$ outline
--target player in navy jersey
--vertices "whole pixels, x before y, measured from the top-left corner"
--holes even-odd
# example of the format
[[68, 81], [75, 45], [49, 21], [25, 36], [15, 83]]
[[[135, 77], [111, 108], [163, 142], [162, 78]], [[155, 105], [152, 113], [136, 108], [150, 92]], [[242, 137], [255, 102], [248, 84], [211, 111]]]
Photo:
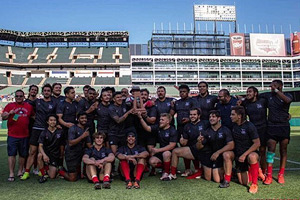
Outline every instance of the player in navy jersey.
[[231, 109], [232, 107], [237, 105], [238, 99], [235, 98], [231, 96], [230, 95], [229, 91], [226, 89], [221, 89], [218, 94], [218, 99], [219, 101], [216, 106], [216, 109], [220, 111], [222, 121], [222, 125], [225, 126], [231, 130], [233, 126], [233, 124], [230, 118], [231, 113]]
[[103, 185], [102, 187], [106, 189], [110, 189], [110, 175], [112, 167], [112, 162], [114, 161], [115, 157], [111, 150], [110, 149], [105, 147], [105, 143], [104, 142], [106, 137], [104, 133], [97, 133], [97, 132], [93, 134], [93, 136], [94, 144], [92, 148], [86, 149], [83, 157], [82, 160], [87, 166], [86, 167], [86, 172], [88, 179], [94, 183], [94, 188], [97, 189], [101, 189], [100, 181], [103, 181]]
[[89, 138], [89, 133], [88, 128], [85, 127], [87, 122], [87, 114], [85, 113], [79, 113], [77, 116], [78, 120], [78, 124], [74, 125], [68, 129], [67, 144], [65, 150], [65, 159], [68, 171], [69, 172], [65, 172], [65, 171], [61, 169], [59, 170], [59, 174], [65, 178], [67, 180], [72, 182], [77, 180], [78, 175], [80, 175], [81, 169], [81, 163], [85, 148], [87, 147], [90, 148], [92, 147], [92, 142], [90, 136]]
[[65, 97], [66, 96], [62, 96], [61, 93], [62, 87], [61, 83], [54, 83], [52, 84], [53, 92], [53, 99], [57, 100], [58, 101], [57, 104], [58, 104], [63, 101], [64, 101]]
[[201, 109], [202, 113], [201, 116], [201, 120], [209, 120], [209, 113], [210, 111], [215, 109], [215, 107], [218, 102], [217, 96], [210, 95], [208, 90], [208, 86], [207, 82], [203, 81], [202, 81], [198, 83], [199, 95], [192, 98], [196, 101], [197, 105], [196, 107]]
[[260, 160], [260, 164], [259, 177], [262, 181], [266, 180], [264, 175], [266, 172], [267, 167], [266, 158], [267, 135], [267, 103], [266, 99], [262, 98], [259, 98], [258, 88], [252, 86], [247, 89], [246, 98], [242, 103], [242, 105], [245, 109], [246, 113], [249, 117], [249, 121], [253, 123], [255, 126], [257, 130], [260, 139], [260, 143], [261, 145], [259, 149]]
[[149, 163], [153, 168], [158, 167], [162, 167], [163, 165], [164, 172], [162, 175], [161, 180], [168, 180], [168, 176], [170, 171], [170, 164], [171, 159], [172, 151], [176, 146], [176, 144], [178, 140], [178, 135], [176, 129], [172, 126], [170, 125], [172, 118], [171, 114], [166, 113], [162, 113], [160, 117], [160, 121], [159, 125], [147, 125], [147, 124], [144, 120], [140, 112], [139, 111], [138, 116], [142, 125], [145, 130], [151, 134], [157, 134], [158, 140], [160, 146], [161, 147], [157, 148], [156, 147], [151, 149], [150, 153], [151, 159], [150, 157]]
[[[194, 99], [190, 97], [189, 96], [190, 89], [189, 88], [187, 85], [182, 85], [179, 87], [179, 91], [180, 99], [175, 102], [174, 107], [173, 106], [170, 113], [174, 116], [175, 112], [177, 115], [177, 130], [179, 139], [183, 133], [184, 127], [190, 121], [189, 116], [190, 109], [194, 108], [196, 107], [196, 103]], [[191, 170], [189, 169], [190, 167], [190, 161], [185, 160], [185, 172], [181, 175], [184, 176], [188, 176], [192, 174]]]
[[278, 80], [274, 80], [271, 84], [271, 92], [261, 94], [260, 97], [265, 98], [267, 101], [269, 113], [268, 114], [268, 139], [267, 144], [268, 148], [267, 157], [268, 168], [267, 177], [263, 184], [268, 185], [272, 183], [272, 177], [273, 165], [276, 147], [277, 143], [279, 143], [280, 161], [280, 169], [278, 175], [278, 183], [282, 184], [285, 182], [284, 178], [284, 174], [287, 158], [287, 147], [289, 143], [290, 137], [290, 126], [289, 121], [290, 117], [289, 112], [290, 105], [293, 98], [291, 94], [282, 92], [283, 85], [282, 81]]
[[97, 131], [100, 132], [104, 133], [106, 136], [106, 142], [108, 139], [108, 134], [110, 121], [110, 119], [111, 121], [109, 108], [110, 104], [110, 97], [107, 91], [102, 90], [100, 96], [100, 102], [96, 110], [97, 126]]
[[33, 102], [34, 104], [36, 116], [35, 114], [35, 121], [33, 125], [32, 131], [30, 139], [29, 155], [27, 159], [26, 165], [25, 172], [21, 178], [21, 180], [25, 180], [29, 178], [29, 173], [32, 165], [33, 165], [35, 157], [36, 157], [39, 143], [38, 144], [39, 137], [42, 131], [46, 129], [48, 126], [46, 121], [46, 117], [50, 114], [54, 114], [56, 113], [57, 101], [54, 100], [51, 95], [52, 93], [52, 88], [50, 84], [47, 84], [42, 87], [43, 99], [37, 99]]
[[127, 145], [125, 146], [119, 147], [117, 152], [116, 155], [117, 157], [120, 161], [121, 170], [126, 182], [126, 189], [131, 189], [132, 187], [136, 189], [140, 189], [140, 183], [143, 172], [145, 167], [146, 161], [146, 159], [149, 155], [145, 148], [141, 146], [136, 144], [136, 140], [135, 133], [131, 132], [130, 131], [127, 135]]
[[56, 115], [52, 114], [48, 115], [46, 120], [48, 125], [48, 128], [44, 130], [41, 134], [39, 138], [39, 146], [38, 163], [41, 174], [42, 175], [39, 180], [40, 183], [44, 183], [47, 179], [45, 175], [47, 173], [50, 178], [52, 179], [56, 178], [57, 172], [57, 168], [59, 165], [59, 161], [61, 158], [64, 142], [63, 132], [61, 129], [57, 129], [58, 119]]
[[155, 104], [155, 105], [157, 109], [157, 116], [156, 123], [159, 123], [160, 118], [160, 114], [165, 113], [170, 113], [172, 105], [173, 105], [175, 100], [174, 98], [166, 97], [166, 90], [164, 86], [159, 86], [156, 93], [158, 98], [156, 99]]
[[235, 146], [234, 150], [235, 156], [235, 162], [236, 166], [237, 174], [240, 184], [247, 186], [249, 181], [248, 177], [248, 173], [250, 173], [252, 178], [252, 183], [249, 189], [249, 193], [257, 193], [258, 189], [258, 184], [257, 184], [259, 168], [259, 156], [257, 151], [260, 145], [260, 142], [256, 127], [250, 122], [246, 120], [246, 116], [245, 109], [241, 106], [236, 106], [232, 108], [231, 115], [231, 119], [234, 124], [232, 131], [232, 135], [234, 140]]

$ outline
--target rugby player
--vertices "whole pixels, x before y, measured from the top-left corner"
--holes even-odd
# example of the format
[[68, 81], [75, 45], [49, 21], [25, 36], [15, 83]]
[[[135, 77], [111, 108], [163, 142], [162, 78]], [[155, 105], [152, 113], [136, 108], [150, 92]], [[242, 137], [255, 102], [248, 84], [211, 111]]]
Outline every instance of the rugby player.
[[105, 135], [106, 134], [97, 132], [93, 134], [93, 136], [94, 144], [92, 148], [86, 149], [83, 157], [82, 160], [87, 166], [86, 168], [86, 172], [88, 179], [94, 183], [94, 188], [97, 189], [101, 189], [100, 181], [104, 181], [102, 187], [106, 189], [110, 189], [110, 175], [112, 167], [112, 162], [114, 161], [115, 157], [111, 150], [107, 148], [104, 145]]
[[62, 87], [61, 83], [54, 83], [52, 84], [53, 92], [53, 99], [58, 100], [58, 104], [63, 101], [65, 100], [65, 96], [63, 96], [61, 95]]
[[170, 113], [172, 105], [174, 104], [174, 98], [166, 97], [166, 90], [164, 86], [159, 86], [157, 89], [156, 93], [158, 98], [157, 99], [156, 98], [155, 105], [157, 109], [157, 116], [156, 122], [158, 125], [160, 118], [160, 114], [165, 113]]
[[131, 132], [130, 131], [127, 135], [127, 145], [125, 146], [119, 147], [116, 154], [117, 157], [120, 161], [121, 171], [124, 177], [125, 177], [126, 185], [126, 189], [131, 189], [132, 187], [136, 189], [140, 189], [140, 183], [143, 172], [145, 168], [146, 160], [146, 159], [149, 155], [145, 148], [139, 145], [136, 145], [136, 140], [135, 133]]
[[106, 136], [106, 140], [107, 140], [109, 128], [110, 121], [110, 119], [111, 121], [109, 108], [110, 104], [110, 97], [107, 91], [103, 90], [102, 89], [100, 96], [100, 103], [98, 104], [98, 108], [96, 109], [97, 127], [97, 131], [105, 134]]

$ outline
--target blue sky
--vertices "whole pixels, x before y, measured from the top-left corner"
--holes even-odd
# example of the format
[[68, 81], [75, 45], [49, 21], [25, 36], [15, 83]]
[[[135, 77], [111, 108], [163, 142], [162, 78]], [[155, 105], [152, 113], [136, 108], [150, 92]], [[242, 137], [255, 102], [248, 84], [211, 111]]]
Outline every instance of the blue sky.
[[[291, 25], [292, 31], [300, 31], [300, 0], [294, 0], [204, 0], [200, 1], [192, 0], [53, 0], [49, 1], [43, 0], [1, 0], [0, 17], [0, 28], [23, 31], [77, 31], [125, 30], [130, 32], [130, 43], [146, 43], [151, 37], [151, 33], [154, 27], [154, 22], [156, 25], [156, 29], [161, 29], [162, 22], [164, 29], [169, 29], [169, 22], [175, 31], [178, 22], [179, 29], [183, 29], [185, 23], [186, 29], [190, 29], [193, 18], [193, 4], [227, 5], [236, 4], [237, 16], [240, 32], [244, 32], [246, 23], [246, 32], [250, 32], [253, 24], [254, 31], [258, 33], [258, 27], [260, 23], [261, 31], [265, 33], [268, 25], [268, 31], [273, 33], [273, 25], [275, 25], [275, 32], [289, 34]], [[229, 23], [222, 23], [223, 30], [228, 31], [229, 27]], [[200, 23], [200, 29], [204, 30], [206, 27], [205, 23]], [[213, 29], [212, 23], [206, 23], [209, 30]], [[221, 30], [221, 23], [218, 23], [218, 29]], [[231, 23], [232, 31], [233, 27]]]

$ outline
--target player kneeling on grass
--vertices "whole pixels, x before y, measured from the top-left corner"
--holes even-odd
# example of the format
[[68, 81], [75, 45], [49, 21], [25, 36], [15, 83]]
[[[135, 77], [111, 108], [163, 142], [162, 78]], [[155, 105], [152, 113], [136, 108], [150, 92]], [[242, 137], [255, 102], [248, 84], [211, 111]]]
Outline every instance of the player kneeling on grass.
[[176, 170], [178, 163], [178, 157], [181, 157], [193, 160], [200, 160], [203, 166], [204, 170], [204, 178], [207, 180], [211, 180], [213, 174], [213, 180], [216, 182], [220, 182], [223, 177], [223, 159], [224, 155], [229, 154], [234, 154], [230, 151], [234, 149], [234, 143], [232, 137], [231, 131], [224, 126], [222, 126], [220, 121], [221, 119], [220, 113], [214, 110], [210, 112], [209, 119], [211, 126], [207, 129], [200, 132], [197, 143], [191, 146], [187, 147], [182, 147], [174, 149], [172, 153], [172, 160], [171, 173], [168, 178], [169, 180], [176, 179]]
[[232, 108], [231, 115], [231, 119], [234, 124], [232, 131], [232, 133], [235, 145], [234, 151], [235, 155], [235, 159], [237, 174], [240, 184], [244, 185], [248, 185], [248, 177], [247, 170], [249, 174], [250, 172], [250, 177], [252, 177], [252, 183], [249, 189], [249, 193], [257, 193], [258, 189], [257, 180], [258, 180], [259, 162], [259, 157], [257, 149], [259, 148], [260, 144], [259, 136], [256, 128], [252, 123], [246, 120], [245, 109], [241, 106], [236, 106]]
[[46, 172], [51, 179], [55, 178], [57, 174], [57, 168], [59, 163], [59, 159], [61, 159], [62, 151], [64, 143], [63, 131], [61, 129], [57, 129], [56, 127], [58, 122], [58, 118], [56, 115], [52, 114], [47, 117], [47, 120], [48, 128], [41, 133], [39, 137], [39, 145], [38, 164], [42, 176], [40, 178], [38, 182], [43, 183], [47, 181], [46, 175], [45, 177]]
[[176, 142], [177, 144], [178, 137], [176, 129], [172, 126], [170, 125], [172, 118], [171, 114], [166, 113], [162, 113], [160, 116], [160, 120], [159, 125], [152, 125], [148, 126], [144, 120], [140, 112], [139, 111], [138, 116], [143, 127], [150, 134], [156, 134], [157, 132], [158, 141], [160, 145], [160, 148], [152, 148], [150, 152], [151, 154], [151, 158], [149, 159], [149, 163], [153, 168], [157, 167], [161, 167], [163, 166], [164, 173], [162, 175], [161, 180], [169, 180], [168, 178], [170, 170], [171, 160], [172, 151], [176, 146]]
[[110, 175], [112, 167], [112, 162], [114, 161], [115, 157], [111, 150], [105, 147], [104, 145], [105, 138], [105, 134], [103, 133], [94, 133], [93, 136], [94, 141], [94, 145], [91, 149], [86, 149], [85, 153], [82, 159], [85, 164], [87, 165], [86, 168], [86, 172], [88, 179], [94, 183], [94, 188], [97, 189], [101, 189], [100, 181], [99, 180], [99, 179], [104, 182], [102, 187], [106, 189], [110, 189]]
[[[134, 133], [130, 131], [127, 135], [127, 145], [125, 146], [119, 147], [117, 151], [117, 157], [120, 161], [121, 171], [122, 175], [125, 177], [126, 185], [126, 189], [131, 189], [132, 187], [136, 189], [140, 189], [140, 181], [145, 167], [146, 159], [149, 155], [145, 148], [139, 145], [136, 145], [136, 138]], [[134, 179], [134, 183], [132, 185], [132, 183], [133, 178]]]

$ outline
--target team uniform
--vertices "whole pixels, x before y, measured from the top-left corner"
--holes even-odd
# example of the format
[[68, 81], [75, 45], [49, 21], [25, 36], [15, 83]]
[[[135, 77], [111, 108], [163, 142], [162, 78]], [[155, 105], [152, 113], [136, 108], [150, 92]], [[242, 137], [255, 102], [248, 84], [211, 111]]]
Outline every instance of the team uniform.
[[209, 113], [210, 111], [215, 109], [215, 107], [218, 102], [217, 96], [207, 95], [205, 97], [201, 97], [200, 95], [197, 96], [192, 98], [196, 101], [196, 107], [201, 109], [202, 113], [201, 116], [201, 120], [209, 120]]
[[[90, 159], [93, 158], [96, 160], [101, 160], [109, 156], [110, 153], [114, 153], [111, 151], [112, 150], [103, 146], [101, 148], [99, 151], [93, 146], [92, 148], [86, 149], [84, 155], [88, 155]], [[97, 166], [96, 170], [97, 168], [97, 174], [99, 174], [101, 169], [100, 170]]]
[[184, 130], [182, 136], [184, 139], [188, 140], [187, 146], [191, 146], [196, 144], [197, 143], [197, 139], [199, 136], [200, 132], [202, 132], [207, 129], [210, 125], [210, 123], [209, 122], [205, 120], [201, 120], [195, 124], [191, 123], [191, 122], [185, 125]]
[[232, 130], [232, 134], [235, 145], [234, 151], [235, 157], [236, 168], [238, 172], [243, 172], [248, 171], [248, 161], [247, 156], [243, 163], [238, 161], [240, 156], [245, 152], [253, 145], [253, 141], [252, 140], [259, 138], [256, 128], [251, 122], [247, 121], [246, 120], [243, 124], [239, 125], [235, 124]]
[[106, 134], [106, 136], [108, 135], [110, 120], [111, 120], [110, 115], [109, 105], [106, 106], [104, 105], [100, 102], [97, 109], [96, 109], [97, 127], [97, 131]]
[[28, 156], [28, 152], [29, 144], [28, 145], [29, 131], [28, 127], [29, 125], [30, 119], [34, 114], [33, 107], [29, 104], [25, 102], [19, 104], [15, 102], [6, 105], [3, 111], [4, 112], [8, 112], [8, 113], [12, 110], [14, 110], [15, 114], [13, 115], [9, 115], [7, 124], [8, 128], [7, 148], [8, 156], [16, 156], [18, 153], [20, 157], [24, 157]]
[[[93, 112], [87, 114], [87, 120], [86, 127], [90, 128], [89, 129], [89, 131], [92, 138], [92, 134], [95, 133], [95, 125], [94, 121], [96, 113], [95, 109]], [[94, 101], [89, 101], [85, 98], [84, 98], [80, 100], [78, 104], [78, 109], [77, 113], [84, 112], [88, 110], [91, 106], [91, 105], [95, 103]]]
[[54, 99], [52, 100], [55, 100], [57, 103], [58, 104], [64, 101], [66, 97], [61, 95], [57, 97], [54, 96], [50, 97]]
[[189, 120], [190, 109], [195, 108], [197, 107], [196, 103], [194, 99], [187, 97], [189, 98], [184, 99], [180, 99], [175, 102], [174, 108], [172, 108], [177, 114], [177, 126], [178, 136], [182, 135], [185, 124], [182, 123], [182, 119], [184, 118], [188, 118]]
[[48, 127], [48, 125], [46, 121], [47, 116], [51, 114], [56, 114], [57, 104], [57, 100], [56, 102], [52, 97], [50, 101], [45, 101], [42, 99], [36, 99], [34, 102], [36, 115], [35, 116], [35, 121], [33, 125], [32, 132], [30, 139], [30, 144], [36, 146], [40, 145], [39, 144], [38, 142], [40, 134], [44, 130]]
[[[286, 103], [278, 97], [277, 98], [276, 93], [270, 93], [264, 93], [259, 96], [267, 100], [267, 104], [269, 109], [268, 118], [268, 139], [272, 139], [278, 142], [282, 141], [282, 140], [286, 139], [290, 140], [290, 135], [289, 112], [290, 103], [288, 104]], [[292, 100], [293, 99], [292, 95], [288, 93], [283, 94]]]
[[189, 147], [193, 155], [196, 160], [200, 160], [201, 164], [207, 167], [215, 169], [216, 168], [222, 168], [223, 166], [223, 157], [221, 154], [214, 162], [210, 159], [213, 153], [214, 153], [220, 149], [222, 149], [225, 145], [233, 140], [232, 134], [230, 130], [226, 127], [225, 126], [221, 126], [217, 131], [215, 131], [210, 127], [202, 132], [203, 138], [204, 136], [204, 141], [201, 143], [205, 146], [203, 148], [199, 150], [196, 148], [196, 144]]
[[39, 144], [43, 144], [43, 149], [45, 153], [49, 158], [50, 161], [49, 164], [55, 167], [58, 167], [59, 165], [59, 161], [61, 153], [60, 151], [60, 147], [64, 145], [64, 142], [63, 131], [59, 129], [56, 129], [53, 133], [47, 129], [41, 132], [39, 139]]
[[[68, 141], [66, 147], [65, 152], [65, 159], [66, 163], [69, 173], [75, 173], [78, 167], [80, 167], [82, 158], [83, 157], [85, 148], [87, 143], [88, 143], [92, 144], [91, 139], [90, 137], [86, 137], [85, 139], [81, 140], [78, 144], [71, 146], [70, 145]], [[73, 125], [68, 131], [68, 139], [69, 141], [72, 140], [76, 139], [82, 135], [85, 131], [86, 130], [82, 129], [76, 125]]]
[[245, 101], [241, 104], [244, 106], [246, 113], [249, 117], [249, 121], [253, 123], [255, 126], [259, 135], [261, 146], [266, 146], [267, 144], [267, 103], [266, 99], [262, 98], [259, 98], [258, 100], [254, 102]]
[[216, 108], [220, 113], [222, 122], [222, 125], [225, 126], [231, 130], [233, 126], [233, 122], [232, 122], [230, 117], [231, 113], [231, 111], [232, 107], [236, 106], [238, 99], [231, 97], [231, 100], [226, 104], [222, 104], [219, 102], [217, 103]]
[[[166, 97], [164, 101], [159, 101], [161, 100], [157, 99], [156, 98], [155, 105], [157, 112], [156, 123], [158, 124], [160, 120], [160, 115], [163, 113], [170, 113], [172, 102], [173, 100], [174, 102], [174, 98]], [[172, 125], [174, 125], [174, 120], [172, 120]]]

